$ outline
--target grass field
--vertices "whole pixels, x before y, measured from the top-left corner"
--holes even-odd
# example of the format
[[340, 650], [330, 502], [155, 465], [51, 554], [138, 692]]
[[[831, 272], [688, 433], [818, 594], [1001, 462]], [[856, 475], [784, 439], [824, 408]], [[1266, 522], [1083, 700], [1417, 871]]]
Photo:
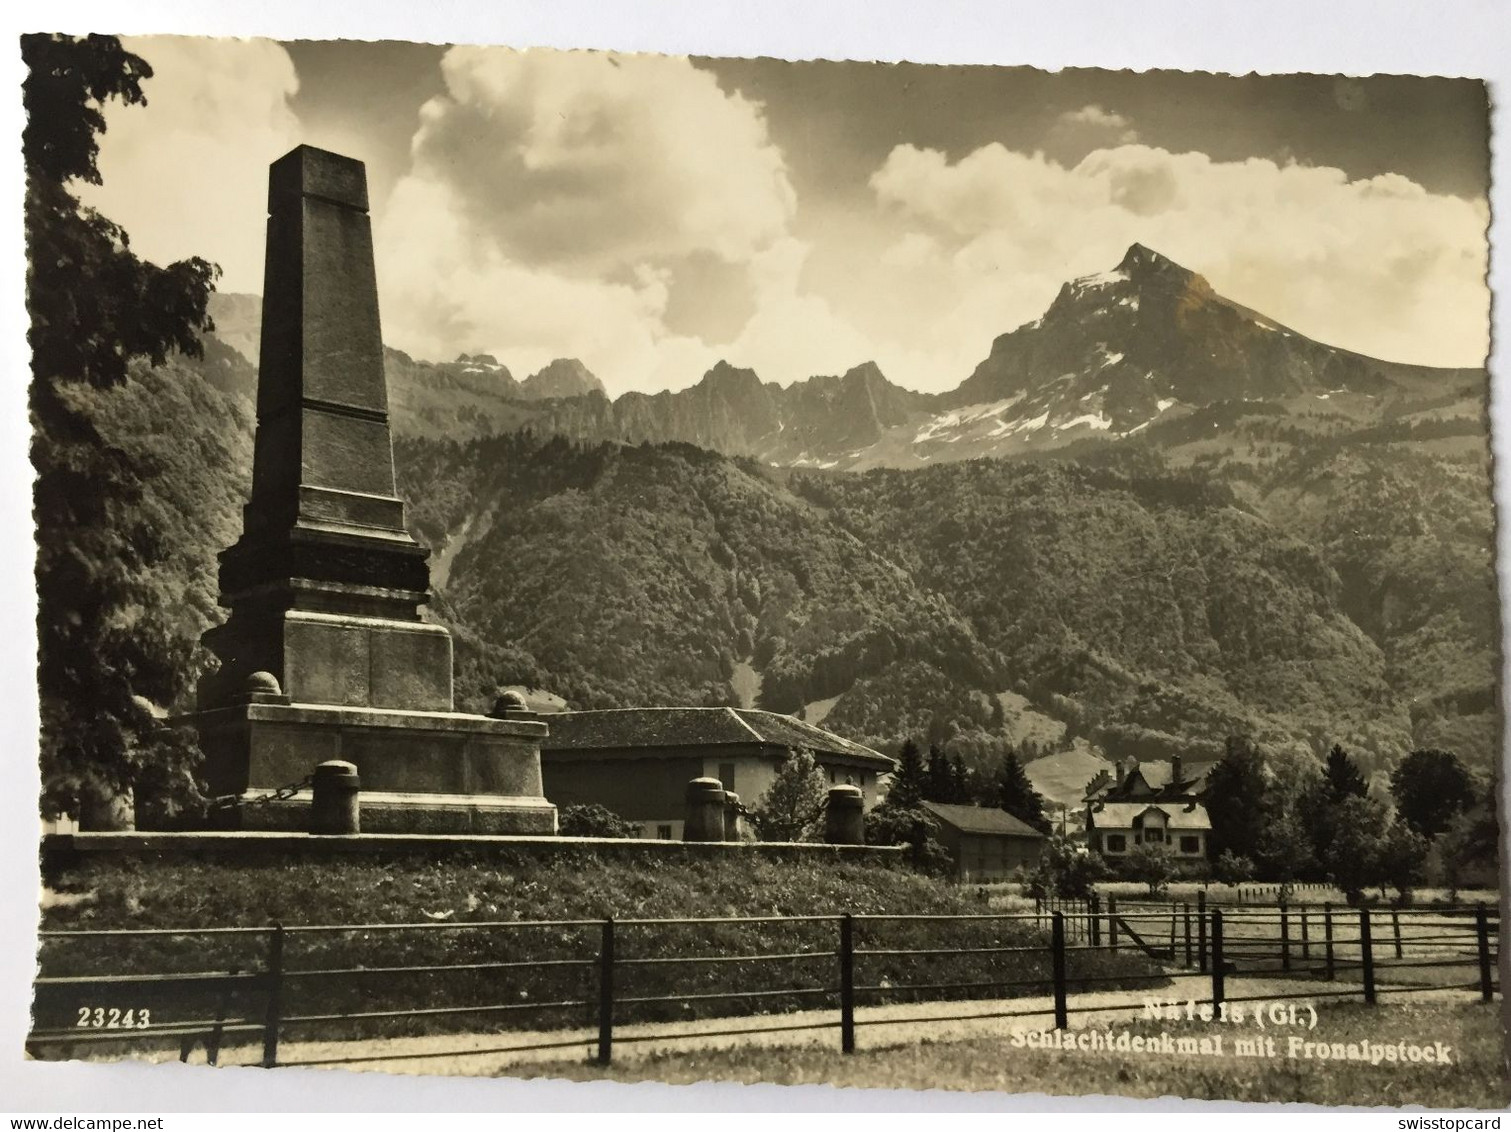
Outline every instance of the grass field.
[[[855, 980], [858, 1003], [981, 998], [1003, 993], [1048, 993], [1052, 972], [1046, 931], [1030, 921], [909, 919], [984, 912], [974, 891], [885, 865], [752, 858], [737, 868], [713, 860], [614, 860], [585, 853], [550, 857], [501, 852], [473, 858], [311, 861], [296, 873], [281, 865], [98, 861], [64, 878], [75, 899], [45, 912], [45, 929], [260, 929], [275, 919], [290, 929], [318, 925], [375, 925], [332, 931], [287, 933], [282, 965], [295, 975], [284, 995], [286, 1017], [408, 1010], [410, 1017], [287, 1024], [294, 1036], [383, 1036], [454, 1031], [480, 1025], [474, 1006], [489, 1006], [493, 1028], [567, 1028], [594, 1024], [603, 918], [615, 916], [618, 1016], [626, 1023], [790, 1011], [832, 1001], [838, 988], [839, 913], [888, 918], [857, 921]], [[267, 969], [272, 933], [53, 938], [40, 949], [43, 976], [62, 977]], [[219, 983], [133, 986], [129, 1004], [165, 1024], [196, 1025], [219, 1014], [256, 1021], [265, 999], [255, 984], [224, 999]], [[1161, 986], [1168, 979], [1142, 954], [1079, 955], [1075, 977], [1109, 979], [1104, 985]], [[53, 983], [37, 998], [37, 1029], [71, 1027], [85, 987]], [[339, 977], [311, 977], [321, 970], [342, 971]]]
[[[1452, 1065], [1287, 1060], [1283, 1039], [1276, 1059], [1042, 1050], [1018, 1047], [1007, 1037], [865, 1049], [851, 1055], [820, 1049], [750, 1049], [668, 1052], [605, 1068], [589, 1064], [553, 1066], [547, 1075], [578, 1080], [658, 1081], [683, 1085], [707, 1080], [794, 1085], [805, 1084], [898, 1089], [937, 1089], [1154, 1098], [1170, 1095], [1197, 1099], [1383, 1106], [1423, 1105], [1432, 1108], [1503, 1108], [1511, 1097], [1499, 1007], [1426, 1005], [1367, 1007], [1349, 1005], [1328, 1008], [1308, 1041], [1442, 1042], [1454, 1048]], [[1208, 1036], [1214, 1027], [1183, 1023], [1137, 1022], [1124, 1028], [1141, 1035]]]

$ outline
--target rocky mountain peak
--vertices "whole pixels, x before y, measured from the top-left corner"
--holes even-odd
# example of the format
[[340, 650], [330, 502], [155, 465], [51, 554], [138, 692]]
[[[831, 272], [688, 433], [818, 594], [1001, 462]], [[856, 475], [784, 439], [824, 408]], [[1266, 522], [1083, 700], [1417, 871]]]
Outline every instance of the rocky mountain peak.
[[698, 384], [712, 390], [744, 391], [759, 387], [762, 383], [753, 369], [734, 366], [722, 358], [708, 370]]
[[595, 392], [607, 393], [603, 384], [580, 360], [573, 358], [557, 358], [524, 381], [521, 387], [521, 393], [523, 397], [541, 399], [580, 396]]

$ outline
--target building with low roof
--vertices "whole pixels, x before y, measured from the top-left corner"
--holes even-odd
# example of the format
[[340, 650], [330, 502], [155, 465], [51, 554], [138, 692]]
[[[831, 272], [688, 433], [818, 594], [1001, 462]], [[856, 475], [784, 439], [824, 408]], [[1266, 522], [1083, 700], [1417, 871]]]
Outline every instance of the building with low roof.
[[1215, 763], [1199, 763], [1187, 769], [1178, 755], [1167, 762], [1117, 761], [1112, 777], [1103, 772], [1088, 784], [1086, 799], [1086, 828], [1088, 845], [1110, 860], [1125, 856], [1140, 844], [1164, 845], [1177, 859], [1204, 860], [1212, 827], [1207, 811], [1201, 800], [1208, 772]]
[[1008, 879], [1019, 867], [1031, 867], [1038, 861], [1045, 837], [1043, 833], [1001, 809], [925, 801], [921, 805], [939, 821], [938, 839], [949, 853], [955, 865], [956, 875], [961, 881], [987, 881]]
[[743, 805], [754, 808], [771, 785], [781, 763], [794, 748], [810, 750], [831, 784], [859, 786], [868, 809], [884, 797], [884, 779], [895, 770], [896, 760], [812, 724], [773, 712], [726, 707], [692, 708], [669, 707], [566, 712], [548, 715], [549, 735], [542, 741], [541, 762], [545, 796], [559, 807], [598, 804], [637, 824], [645, 838], [682, 839], [686, 787], [691, 778], [713, 777], [738, 794]]

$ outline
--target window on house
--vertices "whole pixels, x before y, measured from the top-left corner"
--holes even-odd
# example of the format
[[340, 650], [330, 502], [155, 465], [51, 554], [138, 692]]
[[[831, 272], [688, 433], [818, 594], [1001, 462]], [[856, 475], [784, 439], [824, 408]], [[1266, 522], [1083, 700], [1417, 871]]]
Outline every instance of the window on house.
[[657, 838], [663, 840], [672, 840], [672, 826], [669, 824], [659, 824], [657, 827]]
[[1162, 830], [1155, 828], [1149, 828], [1144, 831], [1143, 839], [1147, 843], [1163, 843], [1164, 839], [1164, 834]]
[[718, 776], [724, 789], [728, 791], [736, 789], [735, 780], [735, 763], [721, 763], [719, 766]]
[[1182, 853], [1191, 854], [1199, 853], [1201, 850], [1201, 840], [1199, 836], [1189, 835], [1183, 835], [1180, 839], [1180, 849]]
[[1118, 853], [1125, 852], [1127, 843], [1125, 834], [1106, 834], [1104, 840], [1104, 845], [1107, 851]]

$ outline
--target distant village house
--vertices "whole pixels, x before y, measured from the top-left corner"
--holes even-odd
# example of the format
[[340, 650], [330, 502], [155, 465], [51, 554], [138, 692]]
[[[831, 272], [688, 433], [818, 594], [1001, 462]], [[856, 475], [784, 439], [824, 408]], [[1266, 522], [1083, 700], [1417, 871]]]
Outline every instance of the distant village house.
[[1212, 763], [1197, 764], [1187, 769], [1178, 755], [1167, 762], [1118, 761], [1111, 776], [1104, 771], [1088, 784], [1086, 795], [1086, 828], [1088, 845], [1110, 860], [1125, 856], [1141, 843], [1164, 846], [1175, 858], [1205, 859], [1212, 824], [1201, 798]]

